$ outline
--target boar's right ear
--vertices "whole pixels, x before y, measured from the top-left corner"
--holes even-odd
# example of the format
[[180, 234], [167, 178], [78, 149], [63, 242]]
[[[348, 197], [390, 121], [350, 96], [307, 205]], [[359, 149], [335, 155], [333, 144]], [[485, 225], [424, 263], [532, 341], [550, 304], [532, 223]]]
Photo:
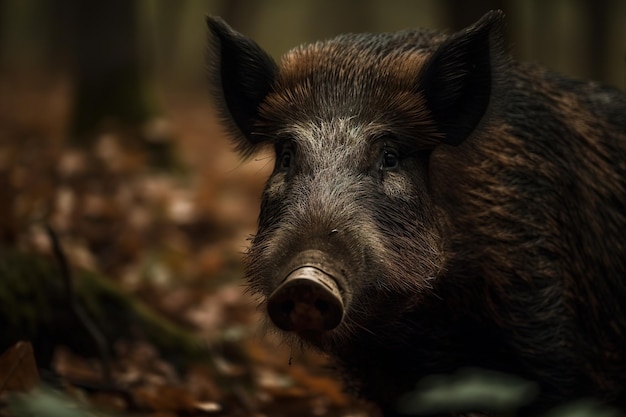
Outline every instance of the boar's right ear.
[[458, 145], [474, 131], [495, 101], [497, 93], [496, 82], [505, 65], [507, 55], [503, 43], [502, 27], [504, 15], [502, 11], [490, 11], [473, 25], [452, 35], [438, 47], [425, 64], [421, 73], [421, 85], [429, 108], [440, 132], [445, 135], [444, 142], [453, 145]]
[[222, 19], [215, 17], [207, 17], [207, 23], [209, 30], [209, 58], [208, 66], [210, 87], [214, 96], [219, 113], [235, 140], [237, 150], [245, 157], [250, 156], [263, 140], [253, 132], [255, 118], [258, 114], [258, 107], [271, 89], [277, 70], [274, 60], [260, 47], [253, 41], [230, 28]]

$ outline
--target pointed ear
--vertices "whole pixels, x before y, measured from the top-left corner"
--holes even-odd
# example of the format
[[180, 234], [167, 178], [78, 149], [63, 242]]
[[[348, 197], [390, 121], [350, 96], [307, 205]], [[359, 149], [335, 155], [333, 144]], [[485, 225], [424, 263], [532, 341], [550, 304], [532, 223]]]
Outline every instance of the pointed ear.
[[219, 114], [235, 141], [237, 149], [243, 156], [249, 156], [256, 150], [263, 139], [254, 134], [253, 125], [258, 113], [258, 108], [260, 104], [271, 89], [277, 70], [274, 60], [253, 41], [231, 29], [222, 19], [215, 17], [208, 17], [207, 22], [209, 29], [209, 43], [208, 66], [210, 88], [215, 100]]
[[473, 25], [453, 35], [439, 46], [425, 64], [421, 73], [420, 83], [428, 106], [439, 129], [445, 136], [444, 143], [458, 145], [474, 131], [496, 99], [498, 91], [496, 82], [500, 75], [498, 71], [504, 71], [507, 55], [504, 47], [503, 28], [503, 11], [490, 11]]

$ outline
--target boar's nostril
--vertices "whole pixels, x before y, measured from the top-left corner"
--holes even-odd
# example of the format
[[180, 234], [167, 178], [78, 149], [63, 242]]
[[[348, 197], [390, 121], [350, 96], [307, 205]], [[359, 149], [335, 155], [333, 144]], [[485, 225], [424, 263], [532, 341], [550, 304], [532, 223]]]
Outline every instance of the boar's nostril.
[[315, 332], [319, 333], [331, 330], [339, 325], [343, 317], [344, 312], [343, 301], [338, 286], [332, 277], [316, 268], [306, 266], [298, 269], [291, 273], [287, 278], [272, 294], [268, 299], [268, 314], [276, 326], [287, 331], [293, 331], [298, 333]]
[[293, 300], [286, 300], [280, 304], [279, 307], [281, 311], [281, 313], [286, 314], [291, 314], [295, 307], [295, 304]]
[[314, 305], [321, 314], [323, 314], [329, 311], [330, 307], [329, 303], [326, 301], [322, 299], [317, 299], [314, 304]]

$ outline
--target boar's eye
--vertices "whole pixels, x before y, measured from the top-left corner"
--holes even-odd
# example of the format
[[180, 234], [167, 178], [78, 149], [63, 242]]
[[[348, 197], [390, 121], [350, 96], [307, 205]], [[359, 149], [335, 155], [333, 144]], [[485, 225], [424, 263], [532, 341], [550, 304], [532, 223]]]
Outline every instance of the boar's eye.
[[381, 168], [383, 170], [392, 170], [397, 168], [399, 164], [399, 156], [396, 150], [388, 148], [384, 148], [382, 157]]
[[293, 151], [290, 149], [284, 149], [279, 156], [277, 160], [276, 167], [277, 170], [282, 171], [286, 171], [290, 168], [293, 161], [294, 155]]

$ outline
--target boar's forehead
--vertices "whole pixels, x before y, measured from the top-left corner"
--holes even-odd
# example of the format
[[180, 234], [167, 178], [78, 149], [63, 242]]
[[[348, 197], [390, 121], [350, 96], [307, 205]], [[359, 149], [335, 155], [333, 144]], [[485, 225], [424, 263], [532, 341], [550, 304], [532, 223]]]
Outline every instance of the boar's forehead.
[[294, 123], [323, 122], [328, 123], [343, 119], [369, 125], [392, 126], [401, 130], [410, 130], [405, 134], [415, 134], [411, 130], [417, 129], [427, 133], [435, 129], [420, 91], [419, 78], [420, 71], [425, 61], [439, 43], [445, 39], [445, 35], [431, 32], [402, 32], [394, 34], [372, 35], [346, 35], [330, 40], [296, 48], [283, 57], [274, 87], [260, 107], [261, 120], [268, 126], [288, 126]]

